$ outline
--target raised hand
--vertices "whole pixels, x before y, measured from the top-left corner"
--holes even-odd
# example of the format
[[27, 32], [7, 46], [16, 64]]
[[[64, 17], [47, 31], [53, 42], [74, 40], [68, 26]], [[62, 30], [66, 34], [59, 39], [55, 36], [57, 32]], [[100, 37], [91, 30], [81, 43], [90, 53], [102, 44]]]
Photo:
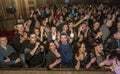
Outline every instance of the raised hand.
[[90, 16], [91, 15], [86, 15], [84, 18], [84, 20], [88, 19]]
[[38, 48], [40, 44], [39, 42], [36, 42], [35, 47]]
[[103, 34], [103, 32], [101, 31], [97, 33], [96, 38], [98, 38], [102, 36]]
[[31, 13], [34, 13], [34, 11], [35, 10], [31, 9]]

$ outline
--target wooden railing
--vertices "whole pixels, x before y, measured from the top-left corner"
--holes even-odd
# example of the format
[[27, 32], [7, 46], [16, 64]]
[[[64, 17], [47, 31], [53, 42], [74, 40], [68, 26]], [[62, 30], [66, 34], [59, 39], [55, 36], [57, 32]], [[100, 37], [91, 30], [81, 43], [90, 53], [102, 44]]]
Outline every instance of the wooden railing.
[[78, 71], [77, 71], [74, 69], [58, 69], [48, 70], [45, 68], [0, 68], [0, 74], [115, 74], [109, 70], [105, 69], [100, 69], [94, 70], [96, 69], [90, 69], [88, 70], [82, 69]]

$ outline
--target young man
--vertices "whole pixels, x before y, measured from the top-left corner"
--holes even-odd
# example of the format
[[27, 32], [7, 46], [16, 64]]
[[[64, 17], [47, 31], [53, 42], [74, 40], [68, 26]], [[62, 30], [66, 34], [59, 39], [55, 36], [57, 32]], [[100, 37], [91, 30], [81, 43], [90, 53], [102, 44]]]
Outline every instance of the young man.
[[25, 58], [26, 62], [28, 65], [28, 67], [36, 67], [34, 68], [42, 67], [42, 66], [44, 62], [44, 46], [42, 45], [41, 44], [37, 39], [37, 38], [36, 34], [33, 33], [29, 35], [29, 41], [25, 48]]
[[19, 24], [19, 23], [15, 25], [16, 30], [16, 34], [14, 36], [12, 44], [13, 42], [13, 46], [18, 54], [20, 55], [21, 60], [24, 67], [27, 67], [27, 65], [25, 61], [24, 48], [23, 44], [26, 44], [27, 42], [25, 37], [23, 36], [25, 36], [24, 33], [24, 28], [23, 24]]
[[60, 52], [61, 58], [62, 59], [61, 64], [62, 68], [72, 68], [73, 66], [73, 51], [72, 53], [73, 50], [70, 44], [71, 42], [72, 44], [72, 37], [68, 42], [68, 38], [66, 33], [61, 33], [60, 40], [59, 44], [56, 40], [55, 43], [59, 49], [57, 50]]
[[14, 36], [13, 41], [13, 45], [15, 49], [18, 53], [23, 53], [23, 50], [20, 50], [22, 42], [24, 42], [20, 39], [21, 37], [21, 35], [22, 37], [24, 32], [24, 28], [23, 24], [18, 24], [15, 26], [17, 31], [15, 35]]
[[103, 25], [100, 27], [100, 31], [104, 32], [103, 33], [102, 39], [103, 43], [105, 42], [110, 35], [111, 32], [109, 28], [111, 27], [113, 23], [112, 20], [107, 20], [107, 22]]
[[18, 55], [13, 48], [12, 46], [11, 48], [11, 46], [6, 43], [8, 43], [7, 38], [8, 37], [2, 36], [0, 38], [0, 67], [11, 67], [9, 66], [16, 67], [20, 67], [20, 63], [19, 65], [17, 64], [21, 62], [20, 61], [20, 59]]

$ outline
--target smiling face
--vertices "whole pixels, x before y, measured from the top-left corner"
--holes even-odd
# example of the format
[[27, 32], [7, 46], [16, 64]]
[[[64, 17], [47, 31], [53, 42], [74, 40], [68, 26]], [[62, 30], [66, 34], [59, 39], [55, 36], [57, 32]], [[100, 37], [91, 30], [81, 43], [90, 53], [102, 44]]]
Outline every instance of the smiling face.
[[63, 27], [63, 31], [66, 31], [64, 32], [68, 31], [68, 25], [64, 25]]
[[70, 27], [68, 28], [73, 28], [73, 22], [70, 22], [68, 26]]
[[38, 37], [40, 33], [40, 32], [38, 28], [36, 28], [35, 27], [34, 32]]
[[56, 27], [52, 27], [51, 30], [52, 33], [56, 33]]
[[24, 30], [24, 28], [22, 24], [17, 24], [16, 29], [17, 27], [18, 32], [22, 33]]
[[65, 35], [61, 35], [61, 40], [62, 44], [66, 44], [67, 42], [67, 36]]
[[98, 29], [100, 27], [100, 23], [99, 22], [95, 22], [93, 25], [95, 29]]
[[56, 47], [54, 43], [55, 42], [50, 42], [49, 45], [49, 49], [52, 51], [56, 49]]
[[81, 27], [82, 27], [82, 31], [85, 31], [87, 28], [87, 26], [85, 23], [81, 24], [80, 28]]
[[36, 34], [31, 34], [29, 38], [30, 42], [32, 43], [36, 43], [37, 39], [37, 38]]
[[107, 25], [109, 27], [111, 27], [113, 23], [112, 20], [107, 20], [106, 26]]
[[85, 45], [86, 44], [82, 43], [80, 48], [79, 51], [80, 52], [85, 53], [86, 49]]
[[6, 46], [8, 42], [7, 37], [0, 37], [0, 45], [5, 46]]
[[103, 44], [100, 44], [96, 46], [96, 51], [97, 49], [98, 53], [102, 53], [103, 51]]

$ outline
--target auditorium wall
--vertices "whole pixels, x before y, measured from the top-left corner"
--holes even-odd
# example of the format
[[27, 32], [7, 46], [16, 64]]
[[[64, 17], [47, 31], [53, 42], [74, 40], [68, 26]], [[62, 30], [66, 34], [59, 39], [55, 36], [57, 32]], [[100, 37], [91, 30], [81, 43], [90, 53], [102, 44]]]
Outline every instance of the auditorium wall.
[[[48, 4], [53, 5], [60, 4], [64, 4], [65, 2], [65, 0], [0, 0], [0, 20], [2, 16], [3, 21], [2, 19], [2, 22], [5, 22], [5, 26], [7, 22], [7, 26], [11, 25], [12, 24], [12, 25], [16, 23], [12, 23], [10, 22], [16, 22], [15, 19], [16, 19], [21, 15], [22, 15], [24, 19], [30, 16], [30, 9], [36, 9], [42, 7], [44, 7]], [[120, 3], [120, 0], [70, 0], [70, 4], [79, 4], [77, 3], [82, 4], [87, 4], [85, 3], [90, 4], [94, 4], [95, 2], [96, 1], [102, 3], [118, 3], [116, 4]], [[6, 8], [10, 8], [8, 7], [14, 7], [16, 10], [15, 16], [14, 14], [11, 14], [7, 13]], [[12, 26], [11, 30], [13, 28]], [[5, 20], [8, 19], [10, 20]], [[14, 18], [14, 21], [13, 20]]]
[[[10, 5], [11, 6], [15, 7], [17, 11], [16, 12], [16, 16], [19, 17], [19, 15], [23, 15], [24, 17], [28, 16], [30, 12], [29, 12], [32, 7], [34, 9], [46, 6], [46, 3], [52, 5], [65, 3], [65, 0], [0, 0], [0, 9], [3, 11], [0, 11], [0, 15], [2, 15], [4, 17], [9, 17], [13, 16], [11, 15], [6, 12], [6, 7], [7, 9]], [[96, 2], [94, 1], [105, 3], [103, 2], [107, 3], [111, 3], [109, 2], [114, 3], [120, 3], [120, 0], [70, 0], [70, 4], [74, 4], [78, 3], [82, 4], [89, 3], [90, 4]]]

